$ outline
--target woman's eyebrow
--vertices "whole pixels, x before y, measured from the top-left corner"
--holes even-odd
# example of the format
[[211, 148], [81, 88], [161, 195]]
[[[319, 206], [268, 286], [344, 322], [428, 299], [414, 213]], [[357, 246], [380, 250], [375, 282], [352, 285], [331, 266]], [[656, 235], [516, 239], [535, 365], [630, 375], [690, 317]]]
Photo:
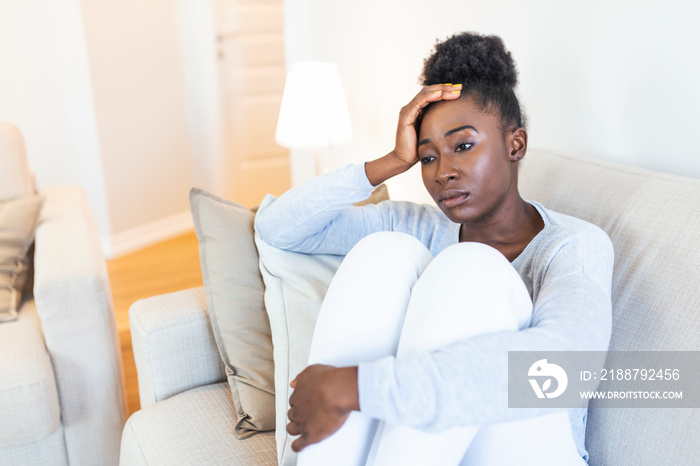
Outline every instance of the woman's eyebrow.
[[465, 125], [448, 131], [444, 134], [445, 139], [446, 138], [453, 134], [463, 130], [466, 129], [471, 129], [476, 132], [479, 133], [473, 126], [469, 125]]
[[[474, 127], [470, 125], [466, 125], [447, 131], [444, 135], [445, 139], [446, 138], [450, 136], [455, 133], [456, 133], [465, 129], [471, 129], [477, 133], [479, 133], [477, 129]], [[427, 138], [422, 140], [417, 144], [418, 146], [426, 144], [431, 142], [431, 138]]]

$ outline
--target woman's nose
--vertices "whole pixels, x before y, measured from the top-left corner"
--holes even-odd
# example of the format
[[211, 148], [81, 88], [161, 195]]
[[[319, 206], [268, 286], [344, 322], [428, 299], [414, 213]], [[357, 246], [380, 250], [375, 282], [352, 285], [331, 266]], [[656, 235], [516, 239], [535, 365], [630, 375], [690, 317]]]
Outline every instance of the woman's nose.
[[436, 181], [441, 184], [445, 185], [444, 184], [455, 179], [459, 178], [459, 172], [455, 166], [450, 162], [449, 158], [445, 157], [440, 157], [438, 160], [438, 170], [436, 176]]

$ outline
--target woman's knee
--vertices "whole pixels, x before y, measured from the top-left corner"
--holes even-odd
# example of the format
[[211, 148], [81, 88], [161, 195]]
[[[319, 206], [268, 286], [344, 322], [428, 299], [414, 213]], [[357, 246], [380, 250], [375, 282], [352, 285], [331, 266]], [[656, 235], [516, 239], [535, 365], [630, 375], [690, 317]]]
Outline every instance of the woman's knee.
[[393, 249], [401, 251], [405, 251], [409, 254], [414, 252], [418, 253], [429, 252], [423, 243], [413, 236], [402, 232], [386, 231], [382, 231], [373, 233], [363, 238], [353, 247], [353, 251], [357, 250], [380, 251]]
[[482, 275], [487, 274], [494, 274], [499, 275], [513, 268], [506, 258], [499, 251], [492, 247], [482, 243], [474, 242], [462, 242], [450, 246], [442, 251], [438, 255], [435, 259], [437, 266], [443, 269], [456, 269], [461, 273]]
[[414, 237], [405, 233], [386, 231], [371, 234], [359, 241], [347, 255], [344, 262], [358, 262], [374, 269], [385, 269], [388, 274], [393, 270], [416, 270], [419, 276], [431, 260], [432, 256], [424, 244]]
[[532, 302], [528, 291], [519, 274], [507, 259], [498, 250], [482, 243], [470, 242], [462, 242], [451, 246], [442, 251], [431, 263], [424, 272], [419, 282], [420, 286], [432, 293], [448, 296], [448, 301], [465, 303], [465, 307], [478, 314], [486, 313], [497, 319], [499, 314], [507, 321], [515, 318], [517, 328], [521, 329], [530, 325]]
[[328, 289], [317, 320], [311, 352], [310, 361], [336, 365], [355, 365], [359, 362], [375, 360], [395, 353], [412, 289], [416, 281], [432, 258], [428, 250], [416, 239], [406, 234], [388, 233], [378, 233], [361, 240], [348, 254], [335, 275]]

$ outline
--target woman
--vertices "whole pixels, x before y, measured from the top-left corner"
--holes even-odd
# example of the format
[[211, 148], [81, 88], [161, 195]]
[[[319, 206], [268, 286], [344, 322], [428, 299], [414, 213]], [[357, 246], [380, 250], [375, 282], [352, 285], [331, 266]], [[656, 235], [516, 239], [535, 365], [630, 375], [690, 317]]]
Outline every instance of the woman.
[[[596, 226], [524, 201], [517, 190], [518, 163], [526, 154], [528, 137], [514, 88], [518, 80], [513, 60], [498, 37], [464, 33], [440, 42], [425, 63], [422, 90], [400, 113], [394, 151], [363, 166], [349, 166], [299, 186], [277, 199], [258, 218], [255, 226], [261, 238], [278, 247], [306, 253], [347, 254], [326, 296], [315, 331], [309, 365], [292, 383], [288, 433], [301, 436], [292, 443], [301, 464], [458, 464], [462, 459], [468, 464], [585, 464], [588, 456], [584, 444], [586, 409], [552, 412], [532, 409], [507, 409], [507, 352], [518, 350], [607, 350], [612, 322], [610, 295], [613, 255], [610, 239]], [[376, 186], [420, 162], [425, 187], [440, 209], [403, 202], [383, 202], [378, 205], [352, 207]]]

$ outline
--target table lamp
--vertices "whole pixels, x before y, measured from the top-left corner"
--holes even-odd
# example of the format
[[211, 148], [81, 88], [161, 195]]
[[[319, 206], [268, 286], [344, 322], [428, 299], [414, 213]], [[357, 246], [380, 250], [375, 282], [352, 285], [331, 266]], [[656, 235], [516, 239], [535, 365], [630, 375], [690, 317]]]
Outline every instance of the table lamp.
[[352, 133], [349, 115], [340, 77], [336, 66], [332, 63], [313, 61], [306, 61], [293, 64], [287, 76], [275, 136], [277, 143], [291, 149], [314, 149], [316, 161], [316, 176], [322, 173], [320, 154], [322, 148], [339, 144], [350, 140]]

